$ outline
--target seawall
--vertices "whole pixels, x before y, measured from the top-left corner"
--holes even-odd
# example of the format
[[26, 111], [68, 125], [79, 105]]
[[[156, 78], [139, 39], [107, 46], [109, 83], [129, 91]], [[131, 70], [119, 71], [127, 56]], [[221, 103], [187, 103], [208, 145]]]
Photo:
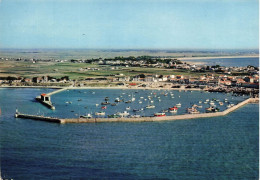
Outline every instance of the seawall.
[[212, 113], [192, 114], [177, 115], [173, 116], [155, 117], [150, 117], [130, 118], [123, 118], [125, 117], [119, 118], [71, 118], [65, 119], [48, 117], [29, 115], [21, 114], [17, 114], [15, 115], [19, 118], [23, 118], [32, 119], [51, 122], [62, 123], [92, 123], [113, 122], [146, 122], [165, 121], [182, 120], [187, 119], [206, 118], [213, 117], [224, 116], [247, 104], [250, 103], [259, 103], [259, 99], [255, 98], [249, 98], [226, 110], [221, 112]]
[[17, 118], [31, 119], [36, 120], [51, 122], [60, 123], [65, 123], [61, 120], [63, 119], [56, 118], [54, 117], [50, 117], [40, 116], [32, 115], [24, 114], [16, 113], [15, 116]]

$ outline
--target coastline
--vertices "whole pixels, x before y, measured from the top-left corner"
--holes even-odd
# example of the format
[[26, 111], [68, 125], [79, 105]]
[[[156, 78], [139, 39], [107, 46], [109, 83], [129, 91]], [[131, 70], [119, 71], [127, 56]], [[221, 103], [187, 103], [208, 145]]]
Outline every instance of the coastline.
[[206, 56], [200, 57], [187, 57], [177, 58], [180, 60], [190, 61], [194, 60], [203, 59], [216, 59], [220, 58], [223, 59], [238, 58], [259, 58], [259, 55], [249, 55], [247, 56], [208, 56], [204, 57]]
[[50, 86], [49, 87], [43, 86], [0, 86], [0, 88], [40, 88], [57, 89], [69, 89], [67, 90], [74, 89], [125, 89], [142, 90], [179, 90], [183, 91], [182, 90], [186, 91], [189, 90], [193, 91], [194, 90], [199, 91], [203, 91], [203, 89], [197, 88], [191, 88], [187, 89], [183, 88], [172, 88], [164, 87], [158, 88], [154, 87], [128, 87], [124, 86], [120, 87], [102, 87], [104, 86], [96, 87], [68, 87]]

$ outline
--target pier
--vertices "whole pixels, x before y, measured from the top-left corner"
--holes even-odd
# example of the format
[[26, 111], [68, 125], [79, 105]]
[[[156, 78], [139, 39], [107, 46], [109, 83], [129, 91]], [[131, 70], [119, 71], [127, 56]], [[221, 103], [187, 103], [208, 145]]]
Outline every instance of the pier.
[[49, 93], [47, 94], [41, 94], [41, 95], [36, 97], [35, 99], [44, 105], [53, 110], [55, 110], [55, 106], [52, 104], [51, 99], [51, 95], [58, 93], [67, 89], [68, 88], [63, 88]]
[[61, 88], [63, 89], [59, 89], [55, 91], [49, 93], [46, 95], [50, 96], [57, 93], [67, 90], [69, 88]]
[[21, 114], [17, 111], [15, 115], [16, 118], [20, 118], [31, 119], [50, 122], [59, 123], [63, 124], [64, 123], [92, 123], [113, 122], [153, 122], [164, 121], [183, 120], [190, 119], [203, 118], [216, 117], [220, 116], [224, 116], [247, 104], [250, 103], [259, 103], [259, 99], [257, 98], [250, 98], [241, 102], [236, 105], [221, 112], [211, 113], [191, 114], [187, 114], [171, 116], [157, 117], [149, 117], [131, 118], [127, 118], [123, 117], [119, 118], [68, 118], [64, 119], [60, 118], [48, 117], [32, 115]]
[[44, 121], [58, 123], [64, 123], [62, 119], [51, 117], [39, 116], [35, 115], [21, 114], [18, 112], [16, 112], [15, 117], [17, 118], [30, 119]]

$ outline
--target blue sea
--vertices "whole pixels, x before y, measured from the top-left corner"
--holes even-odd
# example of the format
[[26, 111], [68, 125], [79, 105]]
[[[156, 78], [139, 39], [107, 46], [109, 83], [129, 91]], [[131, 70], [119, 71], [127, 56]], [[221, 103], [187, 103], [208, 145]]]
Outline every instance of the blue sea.
[[[219, 108], [223, 111], [230, 102], [235, 104], [244, 100], [247, 96], [233, 96], [232, 94], [212, 93], [193, 91], [137, 90], [109, 90], [93, 89], [64, 91], [52, 96], [52, 102], [56, 105], [56, 110], [52, 111], [33, 99], [40, 94], [53, 91], [53, 89], [9, 88], [0, 88], [0, 103], [1, 113], [0, 117], [1, 177], [9, 179], [120, 179], [235, 179], [258, 179], [259, 160], [259, 126], [258, 122], [259, 116], [259, 104], [249, 104], [224, 117], [220, 117], [173, 121], [136, 123], [58, 124], [25, 119], [13, 118], [16, 107], [21, 113], [38, 114], [59, 117], [77, 117], [83, 114], [101, 111], [101, 104], [107, 96], [112, 103], [117, 96], [125, 100], [135, 97], [135, 101], [129, 104], [121, 102], [116, 106], [107, 105], [106, 115], [124, 111], [128, 105], [131, 109], [144, 107], [154, 101], [155, 109], [146, 109], [139, 115], [150, 116], [155, 113], [181, 102], [181, 106], [176, 114], [184, 114], [186, 108], [201, 101], [203, 108], [199, 109], [202, 113], [209, 104], [204, 103], [206, 99], [223, 101], [225, 98], [229, 101]], [[128, 111], [134, 114], [133, 110]], [[151, 99], [149, 102], [148, 95]]]
[[249, 65], [256, 66], [254, 67], [259, 67], [259, 58], [255, 57], [248, 57], [244, 58], [245, 57], [241, 58], [225, 58], [207, 59], [201, 59], [187, 60], [186, 62], [190, 63], [195, 62], [202, 62], [199, 64], [204, 65], [208, 65], [210, 66], [217, 65], [229, 67], [245, 67]]

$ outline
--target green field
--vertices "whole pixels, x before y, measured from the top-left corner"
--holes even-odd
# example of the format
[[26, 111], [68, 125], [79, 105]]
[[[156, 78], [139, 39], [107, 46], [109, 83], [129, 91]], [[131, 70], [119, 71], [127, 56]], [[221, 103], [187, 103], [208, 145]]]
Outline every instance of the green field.
[[[63, 63], [49, 62], [41, 62], [37, 63], [14, 61], [0, 61], [0, 76], [3, 77], [12, 76], [19, 77], [28, 77], [30, 78], [38, 76], [44, 76], [46, 75], [58, 78], [65, 76], [69, 76], [71, 80], [72, 79], [84, 79], [90, 77], [105, 77], [114, 76], [119, 74], [123, 74], [126, 76], [133, 76], [141, 74], [145, 74], [172, 75], [184, 75], [199, 76], [206, 73], [191, 72], [184, 70], [156, 68], [129, 67], [128, 68], [124, 67], [118, 67], [118, 69], [111, 69], [112, 66], [103, 66], [84, 63], [73, 63], [67, 62]], [[97, 68], [101, 70], [92, 70], [80, 71], [80, 68], [84, 69], [89, 68]]]

